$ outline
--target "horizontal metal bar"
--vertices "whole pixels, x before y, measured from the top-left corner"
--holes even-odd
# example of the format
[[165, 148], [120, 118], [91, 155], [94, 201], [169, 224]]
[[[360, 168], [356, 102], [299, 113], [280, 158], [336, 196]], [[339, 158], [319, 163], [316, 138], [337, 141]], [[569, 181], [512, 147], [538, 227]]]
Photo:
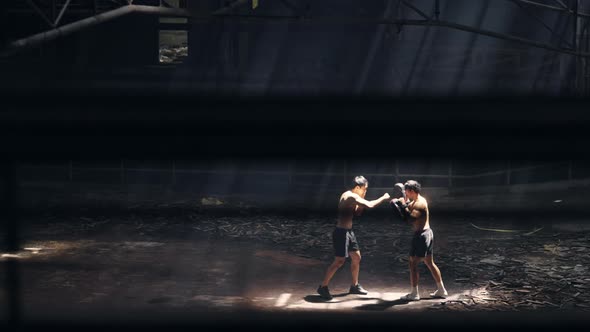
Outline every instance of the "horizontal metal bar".
[[[413, 20], [399, 19], [354, 17], [306, 17], [279, 15], [253, 15], [231, 14], [225, 14], [221, 15], [215, 15], [215, 17], [222, 18], [232, 18], [244, 20], [279, 21], [287, 21], [292, 20], [299, 23], [310, 24], [370, 24], [385, 25], [408, 26], [428, 26], [443, 27], [482, 35], [494, 38], [506, 40], [530, 46], [582, 57], [590, 57], [590, 53], [584, 52], [578, 52], [572, 49], [567, 49], [524, 38], [491, 31], [451, 22], [439, 20]], [[194, 17], [195, 21], [202, 20], [207, 21], [211, 19], [210, 17]]]
[[[194, 19], [208, 21], [215, 18], [232, 18], [248, 20], [294, 20], [301, 23], [318, 23], [375, 24], [387, 24], [415, 26], [433, 26], [444, 27], [478, 34], [490, 37], [511, 41], [530, 46], [582, 57], [590, 57], [590, 53], [566, 49], [523, 38], [445, 21], [435, 20], [406, 20], [379, 18], [345, 17], [320, 17], [278, 16], [226, 14], [218, 14], [228, 12], [229, 7], [218, 11], [212, 16], [195, 17]], [[63, 26], [59, 28], [16, 41], [10, 44], [7, 50], [0, 55], [5, 56], [10, 55], [21, 49], [35, 46], [40, 44], [114, 18], [134, 12], [138, 12], [163, 16], [190, 17], [190, 13], [184, 9], [147, 6], [130, 5], [89, 18]]]
[[166, 17], [189, 17], [192, 15], [187, 10], [176, 8], [170, 8], [151, 6], [128, 5], [122, 7], [65, 25], [49, 31], [44, 32], [25, 38], [17, 40], [9, 44], [6, 50], [0, 54], [0, 56], [10, 56], [21, 50], [33, 47], [79, 31], [132, 13], [138, 13], [150, 15], [156, 15]]
[[187, 31], [191, 29], [192, 25], [191, 23], [171, 23], [165, 22], [167, 23], [160, 22], [158, 26], [160, 30], [183, 30]]
[[391, 172], [393, 173], [363, 173], [362, 172], [363, 176], [369, 177], [373, 177], [388, 176], [395, 177], [395, 176], [411, 178], [413, 177], [418, 178], [418, 177], [425, 178], [423, 177], [430, 178], [446, 178], [450, 177], [448, 175], [434, 174], [395, 174], [395, 172]]
[[429, 22], [431, 26], [437, 26], [450, 28], [478, 34], [500, 39], [511, 41], [535, 47], [549, 50], [561, 53], [573, 55], [583, 57], [590, 57], [590, 53], [582, 52], [578, 52], [571, 49], [566, 49], [535, 41], [519, 37], [504, 34], [486, 30], [471, 27], [451, 22], [441, 21], [432, 21], [434, 22]]
[[[279, 175], [283, 175], [288, 176], [290, 172], [286, 171], [255, 171], [247, 170], [249, 171], [231, 170], [194, 170], [174, 168], [174, 173], [187, 173], [210, 174], [238, 174], [236, 173], [245, 174], [256, 174]], [[173, 168], [167, 169], [156, 169], [134, 168], [124, 168], [125, 171], [138, 172], [170, 172]]]
[[[496, 175], [502, 175], [511, 172], [517, 172], [562, 165], [568, 164], [569, 161], [555, 163], [531, 166], [476, 174], [470, 175], [454, 175], [424, 174], [406, 174], [384, 173], [363, 173], [364, 176], [371, 177], [375, 177], [382, 176], [386, 177], [423, 178], [440, 178], [444, 179], [448, 178], [457, 179], [472, 179]], [[174, 168], [174, 172], [179, 173], [212, 174], [260, 174], [273, 175], [298, 176], [327, 176], [342, 177], [351, 172], [318, 172], [274, 171], [239, 170], [213, 170], [191, 169], [182, 169]], [[72, 167], [72, 171], [104, 171], [121, 172], [121, 167]], [[127, 172], [171, 172], [173, 167], [164, 169], [146, 168], [123, 168]], [[21, 167], [37, 169], [49, 168], [58, 169], [67, 168], [68, 165], [59, 166], [55, 165], [50, 166], [36, 165], [22, 165]]]
[[513, 173], [516, 172], [525, 171], [555, 166], [561, 165], [565, 165], [569, 163], [569, 161], [566, 161], [562, 162], [547, 164], [531, 166], [518, 168], [512, 168], [509, 170], [505, 170], [489, 172], [476, 174], [475, 175], [463, 176], [465, 178], [477, 178], [495, 175], [501, 175], [505, 174], [509, 172]]
[[527, 5], [528, 5], [550, 10], [562, 12], [566, 12], [569, 14], [575, 15], [581, 17], [590, 18], [590, 14], [586, 13], [582, 13], [580, 12], [576, 13], [572, 10], [568, 8], [558, 7], [553, 6], [528, 0], [513, 0]]

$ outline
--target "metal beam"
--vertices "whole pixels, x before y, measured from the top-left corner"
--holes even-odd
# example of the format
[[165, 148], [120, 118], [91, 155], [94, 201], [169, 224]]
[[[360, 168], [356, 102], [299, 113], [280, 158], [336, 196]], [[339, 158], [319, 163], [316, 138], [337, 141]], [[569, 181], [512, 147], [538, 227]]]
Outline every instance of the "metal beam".
[[[237, 0], [225, 7], [215, 11], [210, 15], [199, 17], [193, 19], [208, 21], [212, 19], [227, 18], [233, 18], [241, 20], [293, 20], [303, 23], [326, 23], [363, 24], [381, 24], [401, 26], [432, 26], [449, 28], [515, 42], [534, 47], [541, 48], [561, 53], [584, 57], [589, 57], [589, 53], [580, 51], [575, 48], [568, 49], [515, 36], [477, 28], [451, 22], [433, 19], [407, 1], [403, 0], [399, 2], [410, 8], [426, 19], [422, 20], [415, 20], [379, 18], [345, 17], [315, 17], [252, 15], [229, 14], [231, 11], [251, 0]], [[78, 21], [61, 27], [10, 43], [6, 51], [0, 55], [5, 56], [9, 55], [19, 50], [37, 45], [110, 20], [133, 12], [163, 16], [191, 17], [191, 13], [183, 9], [151, 6], [128, 5], [117, 9]], [[577, 17], [590, 17], [590, 15], [566, 8], [555, 7], [527, 0], [510, 0], [515, 3], [533, 5], [549, 9], [571, 13]], [[56, 22], [58, 24], [70, 0], [68, 0]], [[127, 0], [129, 4], [133, 0]], [[31, 0], [26, 1], [32, 4]]]
[[445, 27], [468, 32], [475, 33], [486, 36], [510, 41], [516, 42], [534, 47], [541, 48], [561, 53], [584, 57], [590, 57], [590, 53], [579, 52], [576, 50], [566, 49], [543, 43], [528, 39], [495, 32], [471, 27], [451, 22], [439, 21], [429, 23], [429, 25], [436, 26]]
[[562, 12], [566, 12], [569, 14], [574, 14], [581, 17], [590, 18], [590, 14], [588, 13], [580, 13], [582, 12], [575, 13], [570, 9], [569, 8], [557, 7], [528, 0], [514, 0], [527, 5], [536, 6], [540, 8], [548, 9], [550, 10]]
[[517, 0], [508, 0], [517, 6], [534, 19], [546, 28], [551, 34], [556, 36], [563, 42], [564, 42], [571, 47], [573, 45], [564, 39], [563, 36], [561, 36], [557, 35], [553, 29], [544, 22], [542, 18], [539, 17], [533, 13], [529, 12], [521, 2]]
[[251, 1], [252, 0], [237, 0], [230, 4], [229, 4], [226, 6], [213, 12], [212, 15], [222, 15], [227, 13], [242, 5]]
[[39, 7], [31, 0], [26, 0], [27, 4], [47, 23], [50, 27], [55, 27], [55, 25], [51, 21]]
[[22, 50], [33, 47], [38, 46], [42, 44], [56, 39], [85, 29], [132, 13], [138, 13], [150, 15], [155, 15], [169, 17], [190, 17], [191, 13], [187, 10], [176, 8], [171, 8], [151, 6], [132, 5], [128, 5], [98, 15], [77, 21], [60, 27], [9, 43], [7, 49], [0, 54], [0, 57], [10, 56]]
[[421, 11], [420, 9], [404, 0], [401, 0], [401, 4], [402, 3], [407, 7], [411, 9], [427, 20], [432, 19], [428, 15]]
[[559, 0], [554, 0], [554, 2], [558, 3], [562, 8], [567, 9], [568, 9], [568, 7], [563, 1]]
[[59, 14], [54, 23], [54, 27], [59, 25], [59, 23], [62, 17], [69, 5], [71, 1], [72, 0], [67, 0], [63, 7], [62, 8]]
[[[214, 16], [220, 18], [231, 18], [243, 20], [268, 21], [280, 21], [291, 20], [307, 24], [378, 24], [409, 26], [426, 26], [443, 27], [482, 35], [494, 38], [506, 40], [561, 53], [584, 57], [590, 57], [590, 53], [582, 52], [577, 52], [571, 49], [567, 49], [536, 41], [524, 38], [482, 29], [476, 28], [469, 26], [441, 20], [413, 20], [397, 19], [375, 18], [351, 17], [308, 17], [290, 16], [258, 15], [225, 14]], [[206, 17], [196, 17], [195, 21], [202, 20], [208, 21], [212, 18]]]

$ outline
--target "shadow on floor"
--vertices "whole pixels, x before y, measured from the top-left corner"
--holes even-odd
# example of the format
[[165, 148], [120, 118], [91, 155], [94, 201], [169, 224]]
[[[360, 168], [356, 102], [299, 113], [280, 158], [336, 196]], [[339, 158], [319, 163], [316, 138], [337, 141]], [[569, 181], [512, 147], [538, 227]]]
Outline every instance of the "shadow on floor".
[[407, 304], [411, 301], [399, 299], [391, 301], [386, 301], [381, 299], [377, 299], [378, 303], [361, 305], [361, 306], [355, 308], [356, 310], [369, 311], [382, 311], [387, 310], [387, 309], [397, 305]]
[[[324, 298], [323, 298], [319, 295], [308, 295], [304, 297], [304, 299], [305, 301], [311, 303], [320, 303], [329, 302], [332, 301]], [[340, 294], [336, 294], [332, 295], [333, 298], [342, 297], [349, 295], [351, 295], [348, 293], [338, 293]]]

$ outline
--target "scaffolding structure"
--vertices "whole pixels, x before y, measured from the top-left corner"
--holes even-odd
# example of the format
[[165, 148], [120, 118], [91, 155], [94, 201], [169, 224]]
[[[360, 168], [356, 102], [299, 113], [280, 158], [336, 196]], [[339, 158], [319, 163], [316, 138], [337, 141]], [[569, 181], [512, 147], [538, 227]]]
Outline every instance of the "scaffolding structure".
[[[356, 24], [387, 25], [396, 28], [398, 33], [408, 26], [437, 27], [452, 29], [503, 40], [575, 57], [575, 71], [573, 89], [577, 95], [590, 95], [590, 66], [588, 62], [590, 55], [590, 34], [589, 30], [590, 12], [585, 12], [580, 0], [535, 1], [531, 0], [504, 0], [513, 4], [526, 15], [534, 19], [540, 28], [548, 31], [559, 43], [554, 44], [449, 21], [441, 19], [441, 0], [426, 1], [427, 5], [422, 4], [422, 8], [408, 0], [390, 0], [389, 5], [396, 6], [393, 17], [329, 16], [315, 16], [310, 14], [310, 10], [316, 3], [309, 0], [288, 0], [272, 1], [273, 5], [279, 4], [289, 11], [292, 15], [266, 15], [259, 12], [267, 1], [240, 0], [226, 1], [222, 7], [208, 11], [192, 11], [188, 0], [182, 0], [174, 4], [164, 0], [26, 0], [4, 4], [6, 14], [27, 12], [35, 15], [45, 27], [43, 31], [33, 35], [9, 41], [0, 55], [6, 57], [14, 55], [22, 50], [38, 46], [42, 44], [104, 22], [133, 13], [140, 13], [168, 17], [180, 17], [189, 18], [189, 23], [181, 26], [188, 29], [192, 23], [221, 19], [245, 22], [252, 20], [270, 22], [278, 22], [291, 21], [303, 24]], [[536, 13], [540, 11], [549, 11], [565, 15], [571, 27], [569, 36], [561, 36]], [[75, 15], [78, 19], [64, 23], [64, 16]], [[195, 3], [204, 0], [191, 0]]]

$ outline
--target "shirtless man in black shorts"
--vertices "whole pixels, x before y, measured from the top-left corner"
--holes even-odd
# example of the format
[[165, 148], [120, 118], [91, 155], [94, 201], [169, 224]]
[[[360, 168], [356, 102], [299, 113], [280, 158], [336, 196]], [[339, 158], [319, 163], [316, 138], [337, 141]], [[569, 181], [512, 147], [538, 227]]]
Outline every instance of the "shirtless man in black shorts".
[[354, 233], [352, 229], [352, 224], [353, 216], [359, 216], [362, 212], [364, 208], [372, 208], [382, 203], [391, 197], [386, 193], [378, 199], [372, 201], [368, 201], [364, 198], [366, 194], [368, 186], [368, 181], [362, 176], [357, 176], [354, 181], [354, 185], [352, 189], [343, 193], [340, 198], [338, 209], [338, 221], [335, 229], [332, 235], [335, 254], [335, 258], [332, 264], [327, 269], [324, 280], [317, 290], [321, 297], [327, 299], [333, 299], [328, 288], [328, 284], [338, 269], [343, 266], [347, 257], [351, 258], [351, 266], [352, 282], [349, 293], [354, 294], [367, 294], [367, 291], [358, 283], [358, 279], [361, 256], [359, 247]]
[[429, 212], [427, 200], [420, 194], [421, 186], [417, 181], [411, 180], [404, 183], [405, 199], [400, 197], [398, 204], [401, 203], [400, 210], [404, 219], [410, 222], [414, 233], [411, 243], [409, 258], [409, 262], [411, 285], [411, 290], [409, 294], [401, 297], [401, 299], [411, 301], [420, 300], [418, 288], [419, 275], [418, 272], [418, 264], [423, 261], [430, 271], [437, 285], [437, 290], [429, 295], [432, 297], [440, 297], [445, 298], [448, 294], [443, 283], [440, 270], [433, 260], [433, 233], [429, 221]]

